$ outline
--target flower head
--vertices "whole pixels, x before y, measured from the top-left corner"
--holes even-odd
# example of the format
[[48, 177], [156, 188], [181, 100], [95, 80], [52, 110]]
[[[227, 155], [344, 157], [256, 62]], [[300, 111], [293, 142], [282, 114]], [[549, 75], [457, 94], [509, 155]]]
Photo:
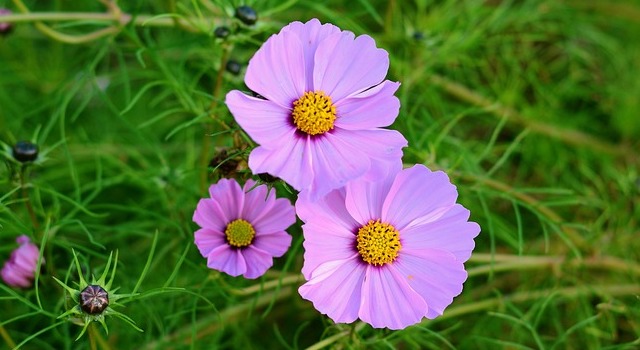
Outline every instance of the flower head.
[[401, 329], [418, 322], [424, 317], [434, 318], [442, 314], [444, 310], [461, 291], [467, 276], [463, 263], [469, 258], [474, 247], [474, 239], [481, 229], [475, 222], [468, 222], [470, 212], [456, 202], [457, 192], [444, 172], [433, 172], [421, 165], [417, 165], [379, 182], [353, 181], [343, 189], [335, 190], [317, 202], [311, 202], [303, 197], [296, 204], [296, 209], [303, 222], [305, 256], [302, 272], [307, 282], [298, 289], [302, 297], [313, 302], [315, 308], [339, 323], [349, 323], [359, 318], [377, 328]]
[[16, 242], [21, 245], [13, 251], [0, 272], [1, 277], [9, 286], [23, 288], [27, 288], [31, 286], [38, 266], [37, 264], [39, 255], [39, 250], [37, 246], [31, 242], [29, 238], [25, 235], [20, 235], [16, 240]]
[[398, 131], [383, 129], [393, 123], [398, 114], [400, 103], [394, 95], [400, 84], [385, 79], [389, 64], [388, 53], [376, 47], [374, 40], [365, 34], [357, 37], [351, 32], [343, 31], [331, 24], [321, 24], [316, 18], [305, 23], [293, 22], [268, 39], [249, 62], [246, 72], [245, 83], [251, 90], [264, 98], [250, 96], [236, 90], [227, 94], [226, 103], [238, 123], [258, 145], [249, 155], [249, 166], [254, 173], [268, 173], [281, 178], [299, 191], [308, 190], [314, 199], [345, 185], [348, 181], [365, 176], [369, 179], [378, 179], [401, 169], [402, 148], [408, 143]]
[[[123, 320], [138, 331], [143, 332], [131, 318], [113, 309], [112, 306], [116, 305], [123, 306], [118, 301], [123, 298], [130, 298], [138, 294], [116, 294], [117, 288], [112, 288], [112, 284], [115, 277], [118, 255], [117, 251], [114, 261], [112, 259], [114, 254], [110, 254], [105, 267], [101, 276], [97, 280], [93, 275], [89, 283], [84, 277], [76, 254], [73, 250], [74, 262], [77, 270], [79, 281], [77, 284], [78, 288], [72, 288], [57, 278], [53, 277], [55, 281], [63, 287], [69, 293], [71, 301], [71, 307], [57, 318], [63, 318], [68, 317], [71, 321], [80, 325], [83, 327], [76, 340], [80, 339], [92, 322], [99, 322], [108, 334], [108, 328], [105, 321], [105, 317], [109, 315], [117, 317]], [[107, 277], [113, 261], [113, 266], [111, 272], [111, 276], [107, 282]]]
[[210, 186], [209, 192], [211, 198], [200, 199], [192, 219], [202, 228], [195, 232], [195, 243], [203, 257], [207, 258], [207, 266], [234, 276], [242, 275], [247, 278], [254, 279], [264, 274], [273, 264], [273, 257], [280, 257], [289, 249], [292, 238], [284, 231], [296, 221], [293, 205], [286, 199], [276, 199], [274, 192], [269, 192], [266, 185], [256, 185], [256, 181], [248, 180], [242, 189], [234, 179], [221, 179], [218, 183]]

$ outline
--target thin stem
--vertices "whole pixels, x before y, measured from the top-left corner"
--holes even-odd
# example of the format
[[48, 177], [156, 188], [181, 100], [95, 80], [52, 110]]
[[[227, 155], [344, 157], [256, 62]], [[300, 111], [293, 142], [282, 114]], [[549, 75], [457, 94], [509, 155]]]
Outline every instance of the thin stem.
[[25, 205], [30, 217], [33, 226], [35, 230], [39, 230], [39, 224], [33, 208], [31, 202], [30, 196], [25, 183], [25, 178], [26, 166], [22, 165], [19, 174], [19, 178], [22, 195], [25, 199]]
[[1, 326], [0, 324], [0, 335], [4, 340], [8, 348], [12, 349], [16, 347], [16, 345], [15, 343], [2, 324]]
[[[211, 112], [211, 117], [214, 121], [218, 121], [227, 131], [230, 128], [222, 121], [216, 117], [216, 111], [218, 104], [219, 96], [221, 92], [224, 75], [224, 71], [231, 48], [229, 45], [223, 45], [223, 51], [220, 59], [220, 63], [215, 82], [212, 94], [212, 100], [209, 108]], [[206, 131], [203, 140], [200, 161], [201, 168], [205, 170], [201, 172], [200, 185], [201, 194], [205, 192], [207, 187], [208, 168], [207, 167], [209, 159], [209, 150], [211, 143], [211, 137], [209, 136], [212, 132], [212, 124], [207, 122]]]
[[241, 295], [248, 295], [253, 294], [259, 292], [263, 292], [270, 289], [280, 286], [280, 287], [298, 283], [303, 280], [303, 275], [296, 274], [285, 277], [281, 279], [277, 279], [266, 282], [260, 286], [260, 284], [251, 286], [237, 291], [233, 291], [234, 294]]

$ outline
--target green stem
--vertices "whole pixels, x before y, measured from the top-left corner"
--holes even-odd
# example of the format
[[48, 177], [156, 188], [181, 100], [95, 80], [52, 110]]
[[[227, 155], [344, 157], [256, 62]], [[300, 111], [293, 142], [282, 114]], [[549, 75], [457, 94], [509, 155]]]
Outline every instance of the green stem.
[[36, 231], [39, 229], [39, 224], [36, 217], [35, 212], [32, 206], [30, 197], [29, 192], [25, 184], [25, 176], [26, 166], [23, 165], [19, 173], [19, 178], [22, 194], [25, 200], [25, 205], [30, 217], [33, 226]]
[[0, 335], [4, 340], [8, 348], [12, 349], [16, 347], [16, 345], [15, 343], [4, 327], [1, 324], [0, 326]]

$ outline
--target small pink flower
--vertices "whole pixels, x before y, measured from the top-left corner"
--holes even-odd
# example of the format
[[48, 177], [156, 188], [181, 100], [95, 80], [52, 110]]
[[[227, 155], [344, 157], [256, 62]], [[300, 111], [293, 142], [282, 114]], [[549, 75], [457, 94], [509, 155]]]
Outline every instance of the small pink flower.
[[39, 254], [38, 248], [35, 244], [31, 243], [30, 239], [25, 235], [21, 235], [15, 240], [21, 245], [13, 251], [8, 261], [6, 261], [0, 273], [1, 276], [5, 283], [13, 287], [27, 288], [31, 286], [36, 271]]
[[7, 15], [11, 15], [13, 12], [9, 10], [4, 8], [0, 8], [0, 30], [0, 34], [6, 34], [10, 32], [12, 28], [12, 23], [6, 22], [2, 22], [2, 18], [1, 17]]
[[385, 79], [389, 65], [388, 52], [376, 47], [375, 41], [368, 35], [355, 36], [352, 32], [342, 30], [331, 24], [321, 24], [316, 18], [305, 23], [293, 22], [268, 39], [250, 60], [246, 71], [245, 84], [260, 97], [253, 97], [236, 90], [227, 93], [225, 102], [238, 123], [258, 145], [249, 156], [248, 165], [254, 173], [268, 173], [282, 179], [299, 191], [306, 191], [314, 198], [318, 198], [332, 190], [343, 186], [349, 181], [362, 177], [373, 179], [384, 177], [401, 169], [402, 148], [407, 146], [407, 141], [398, 131], [385, 129], [392, 124], [398, 115], [400, 102], [394, 95], [400, 84]]
[[304, 222], [304, 265], [302, 271], [307, 282], [298, 289], [302, 297], [313, 302], [315, 308], [338, 323], [350, 323], [359, 318], [377, 328], [401, 329], [421, 321], [423, 317], [434, 318], [442, 314], [444, 310], [461, 291], [467, 276], [463, 263], [469, 258], [474, 247], [474, 238], [481, 232], [478, 224], [468, 221], [470, 212], [456, 202], [457, 192], [445, 173], [431, 171], [423, 165], [416, 165], [379, 182], [351, 181], [345, 188], [333, 191], [315, 203], [302, 196], [296, 204], [297, 213]]
[[200, 199], [192, 219], [202, 228], [195, 232], [195, 243], [203, 257], [207, 258], [207, 267], [235, 276], [242, 275], [246, 278], [252, 279], [262, 276], [273, 264], [273, 257], [281, 257], [288, 249], [293, 238], [284, 231], [296, 221], [294, 208], [287, 199], [276, 199], [274, 191], [269, 191], [266, 185], [256, 185], [255, 181], [249, 179], [242, 189], [234, 179], [221, 179], [218, 183], [210, 186], [210, 198]]

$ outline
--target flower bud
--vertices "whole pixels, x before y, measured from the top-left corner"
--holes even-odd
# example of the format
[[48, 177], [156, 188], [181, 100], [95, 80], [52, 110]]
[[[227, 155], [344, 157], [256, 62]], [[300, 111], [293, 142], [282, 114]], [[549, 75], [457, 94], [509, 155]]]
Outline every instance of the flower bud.
[[5, 15], [11, 15], [12, 11], [9, 10], [4, 8], [0, 8], [0, 35], [5, 35], [9, 33], [10, 33], [13, 28], [13, 27], [12, 23], [8, 22], [3, 22], [1, 21], [1, 17]]
[[15, 159], [22, 163], [34, 161], [38, 156], [38, 146], [28, 141], [18, 141], [13, 148], [13, 155]]
[[235, 13], [235, 17], [239, 19], [242, 22], [247, 25], [252, 25], [256, 23], [257, 19], [257, 12], [252, 8], [248, 6], [244, 5], [236, 8]]

